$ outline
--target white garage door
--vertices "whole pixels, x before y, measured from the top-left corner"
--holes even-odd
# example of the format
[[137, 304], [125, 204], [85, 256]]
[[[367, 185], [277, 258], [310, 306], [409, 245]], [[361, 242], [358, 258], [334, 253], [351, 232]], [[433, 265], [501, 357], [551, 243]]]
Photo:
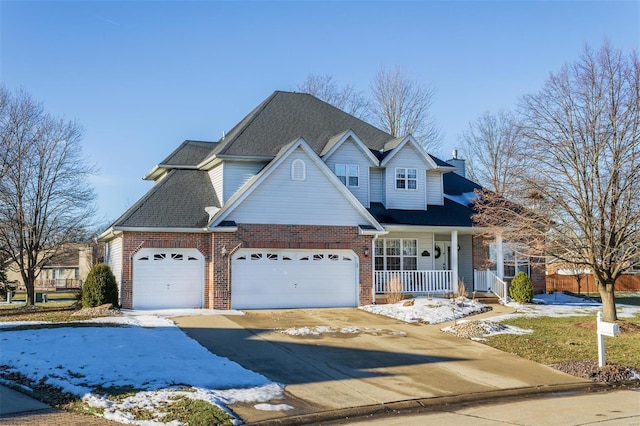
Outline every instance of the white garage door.
[[203, 300], [204, 272], [204, 256], [196, 249], [171, 249], [143, 248], [134, 255], [133, 280], [133, 309], [200, 308]]
[[231, 301], [233, 309], [328, 307], [342, 307], [357, 306], [358, 298], [358, 258], [351, 250], [315, 250], [295, 251], [260, 249], [242, 249], [235, 254], [232, 261], [232, 278]]

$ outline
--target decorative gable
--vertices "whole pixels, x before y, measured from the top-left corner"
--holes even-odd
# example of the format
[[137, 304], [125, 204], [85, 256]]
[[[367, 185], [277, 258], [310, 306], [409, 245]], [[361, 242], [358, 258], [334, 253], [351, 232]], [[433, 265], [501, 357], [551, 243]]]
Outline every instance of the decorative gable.
[[[302, 139], [287, 147], [260, 173], [247, 183], [223, 208], [212, 221], [211, 228], [225, 220], [237, 223], [345, 226], [369, 225], [378, 230], [383, 229], [359, 202], [306, 144]], [[301, 175], [304, 167], [304, 179], [300, 179]]]

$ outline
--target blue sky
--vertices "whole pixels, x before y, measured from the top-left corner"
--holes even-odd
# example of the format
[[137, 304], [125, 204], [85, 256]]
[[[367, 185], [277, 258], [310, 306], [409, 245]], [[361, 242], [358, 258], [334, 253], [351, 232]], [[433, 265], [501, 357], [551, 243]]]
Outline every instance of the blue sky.
[[191, 1], [0, 1], [0, 79], [8, 89], [24, 88], [54, 114], [77, 120], [85, 129], [82, 149], [100, 171], [92, 180], [98, 195], [99, 221], [113, 221], [152, 186], [140, 178], [185, 139], [217, 140], [274, 90], [292, 90], [310, 74], [330, 75], [340, 84], [351, 83], [365, 92], [380, 66], [398, 67], [436, 90], [432, 112], [443, 132], [443, 146], [436, 154], [449, 159], [451, 149], [459, 146], [458, 137], [468, 124], [485, 111], [514, 108], [520, 96], [540, 90], [549, 73], [578, 58], [586, 42], [598, 49], [606, 36], [614, 47], [629, 51], [640, 46], [640, 1], [489, 1], [413, 2], [361, 1], [349, 2]]

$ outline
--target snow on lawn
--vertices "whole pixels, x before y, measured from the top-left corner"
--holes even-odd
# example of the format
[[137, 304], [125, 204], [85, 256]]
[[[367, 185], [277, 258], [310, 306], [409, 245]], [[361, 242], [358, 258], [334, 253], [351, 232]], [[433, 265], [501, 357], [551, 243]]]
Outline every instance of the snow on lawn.
[[322, 326], [308, 327], [304, 326], [306, 327], [292, 328], [280, 330], [280, 333], [289, 335], [294, 336], [317, 335], [328, 333], [357, 334], [360, 333], [360, 329], [357, 327], [344, 327], [339, 329], [335, 329], [331, 327], [326, 326]]
[[419, 297], [411, 299], [414, 303], [410, 306], [405, 306], [406, 300], [393, 304], [367, 305], [361, 308], [369, 312], [394, 318], [410, 323], [419, 322], [430, 324], [435, 324], [449, 321], [486, 311], [486, 306], [478, 301], [462, 298], [452, 299], [436, 298]]
[[[7, 373], [17, 372], [35, 381], [44, 380], [51, 385], [83, 398], [89, 405], [104, 408], [104, 417], [122, 422], [135, 423], [132, 416], [124, 410], [133, 406], [154, 406], [176, 394], [209, 401], [223, 408], [235, 402], [265, 402], [282, 396], [282, 386], [225, 358], [214, 355], [185, 334], [170, 320], [152, 315], [138, 314], [95, 319], [96, 323], [111, 322], [121, 326], [107, 327], [76, 326], [22, 330], [6, 330], [0, 333], [0, 365], [8, 365]], [[130, 387], [146, 390], [117, 403], [106, 399], [91, 390], [97, 386], [108, 387]], [[177, 392], [179, 387], [193, 387], [192, 391]]]
[[[514, 314], [509, 314], [492, 318], [495, 322], [511, 318], [524, 316], [529, 317], [549, 316], [556, 317], [581, 316], [592, 316], [595, 318], [597, 312], [602, 310], [602, 303], [590, 299], [586, 299], [559, 292], [549, 294], [541, 294], [534, 297], [533, 303], [529, 304], [524, 304], [515, 302], [511, 302], [506, 305], [516, 310]], [[640, 312], [640, 306], [626, 305], [616, 303], [617, 316], [620, 318], [631, 318]]]

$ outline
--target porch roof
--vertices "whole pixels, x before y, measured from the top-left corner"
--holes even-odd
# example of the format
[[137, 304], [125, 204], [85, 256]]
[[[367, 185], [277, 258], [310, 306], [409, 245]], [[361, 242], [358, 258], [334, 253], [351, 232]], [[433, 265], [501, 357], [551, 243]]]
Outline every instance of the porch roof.
[[381, 203], [371, 203], [370, 208], [368, 210], [377, 221], [382, 224], [412, 225], [421, 226], [442, 226], [465, 227], [472, 227], [473, 223], [471, 217], [474, 213], [472, 209], [445, 198], [443, 206], [429, 205], [427, 210], [410, 210], [388, 209]]

